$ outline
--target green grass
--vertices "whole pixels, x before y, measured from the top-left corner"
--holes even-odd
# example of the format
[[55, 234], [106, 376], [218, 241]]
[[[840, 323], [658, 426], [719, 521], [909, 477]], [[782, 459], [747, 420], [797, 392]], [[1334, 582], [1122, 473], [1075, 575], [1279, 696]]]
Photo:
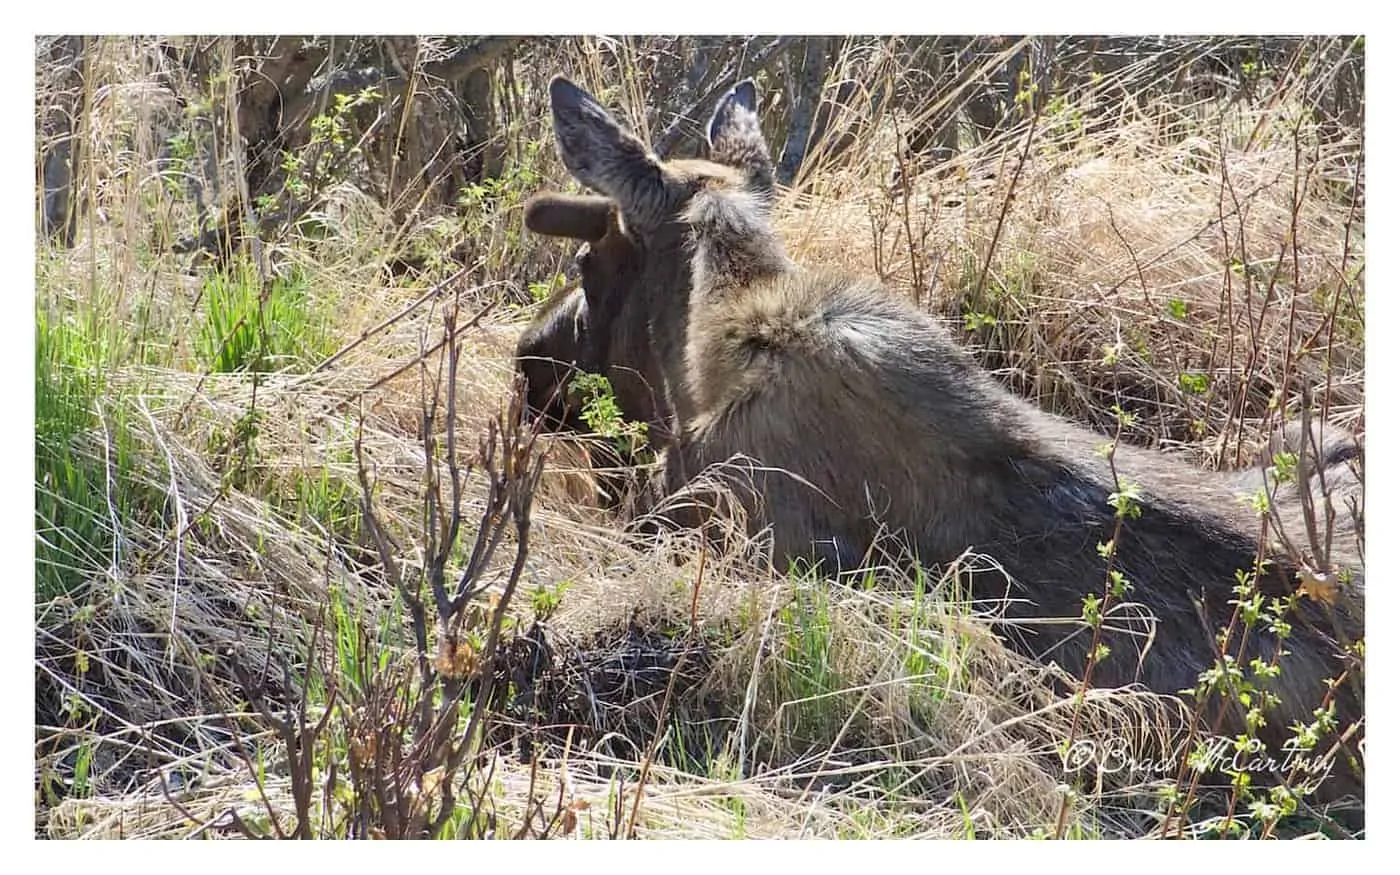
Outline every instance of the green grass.
[[311, 294], [310, 285], [304, 274], [295, 271], [288, 277], [276, 277], [262, 282], [250, 267], [242, 265], [227, 271], [210, 273], [205, 277], [201, 294], [205, 320], [194, 345], [204, 367], [215, 373], [305, 371], [335, 352], [333, 342], [327, 329], [328, 314], [319, 309]]
[[830, 596], [825, 587], [815, 582], [799, 581], [792, 600], [780, 609], [778, 619], [781, 629], [772, 680], [775, 700], [792, 706], [785, 720], [805, 737], [835, 737], [844, 718], [838, 706], [841, 692], [851, 686], [835, 662], [838, 644], [829, 607]]
[[35, 451], [36, 602], [75, 592], [90, 575], [114, 562], [117, 524], [131, 519], [139, 501], [131, 479], [135, 452], [126, 425], [127, 408], [119, 395], [114, 395], [103, 379], [108, 349], [102, 330], [40, 308], [36, 314], [35, 405]]

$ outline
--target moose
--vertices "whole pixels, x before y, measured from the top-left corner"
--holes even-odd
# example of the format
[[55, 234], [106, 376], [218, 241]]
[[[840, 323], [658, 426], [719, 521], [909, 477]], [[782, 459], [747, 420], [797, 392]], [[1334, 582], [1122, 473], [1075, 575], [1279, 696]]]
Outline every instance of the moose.
[[[1322, 482], [1357, 498], [1358, 445], [1321, 428], [1287, 430], [1282, 440], [1308, 459], [1297, 471], [1306, 488], [1282, 485], [1273, 491], [1275, 527], [1239, 497], [1265, 484], [1258, 470], [1230, 475], [1206, 472], [1157, 452], [1121, 444], [1105, 454], [1106, 436], [1039, 409], [1005, 389], [979, 367], [939, 321], [865, 276], [800, 266], [789, 257], [772, 224], [773, 165], [758, 122], [755, 84], [741, 82], [721, 99], [708, 125], [709, 158], [663, 161], [617, 123], [596, 98], [559, 76], [549, 86], [557, 150], [568, 172], [598, 195], [539, 194], [527, 207], [526, 226], [538, 233], [581, 240], [580, 286], [556, 297], [522, 339], [520, 364], [538, 410], [562, 397], [560, 365], [609, 374], [625, 415], [648, 422], [660, 456], [654, 513], [676, 525], [705, 526], [722, 485], [750, 535], [766, 535], [774, 561], [804, 559], [838, 572], [851, 570], [892, 543], [919, 564], [945, 566], [972, 551], [995, 559], [1002, 571], [970, 575], [974, 600], [999, 604], [999, 627], [1011, 648], [1091, 675], [1096, 686], [1142, 685], [1170, 695], [1196, 687], [1199, 671], [1223, 661], [1248, 673], [1253, 658], [1281, 670], [1251, 680], [1277, 697], [1260, 737], [1276, 751], [1294, 722], [1311, 723], [1320, 701], [1334, 704], [1340, 731], [1364, 719], [1364, 693], [1345, 648], [1364, 636], [1364, 586], [1359, 544], [1344, 535], [1322, 548], [1303, 531]], [[1223, 654], [1217, 636], [1239, 612], [1237, 588], [1288, 603], [1289, 633], [1262, 622], [1233, 637]], [[1245, 710], [1223, 696], [1207, 725], [1227, 733], [1244, 731]], [[1108, 579], [1121, 582], [1097, 631], [1082, 619], [1086, 595], [1103, 596]], [[1331, 795], [1362, 787], [1358, 757], [1340, 757]], [[1287, 555], [1263, 555], [1271, 533], [1292, 543]], [[1299, 596], [1299, 580], [1315, 585]]]

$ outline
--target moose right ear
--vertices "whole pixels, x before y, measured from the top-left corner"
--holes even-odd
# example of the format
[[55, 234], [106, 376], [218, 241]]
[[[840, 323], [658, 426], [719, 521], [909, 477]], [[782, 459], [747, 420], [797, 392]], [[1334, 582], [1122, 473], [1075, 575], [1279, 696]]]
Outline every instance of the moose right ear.
[[548, 236], [572, 238], [589, 242], [600, 240], [607, 233], [613, 203], [605, 197], [561, 194], [544, 194], [530, 198], [525, 205], [525, 225], [530, 231]]
[[567, 169], [579, 181], [616, 201], [629, 222], [650, 225], [666, 221], [666, 193], [660, 164], [640, 140], [620, 127], [604, 107], [592, 96], [565, 78], [557, 76], [550, 83], [551, 111], [558, 152]]
[[774, 180], [774, 168], [766, 141], [762, 134], [757, 113], [756, 87], [752, 79], [747, 79], [734, 86], [719, 102], [707, 128], [711, 160], [744, 170], [747, 174], [749, 189], [764, 197], [772, 196]]

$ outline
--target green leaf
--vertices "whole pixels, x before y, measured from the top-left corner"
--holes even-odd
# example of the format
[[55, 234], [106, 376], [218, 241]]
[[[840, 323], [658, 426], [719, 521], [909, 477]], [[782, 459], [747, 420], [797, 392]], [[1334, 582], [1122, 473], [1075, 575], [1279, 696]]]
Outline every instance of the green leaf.
[[1182, 389], [1189, 394], [1198, 395], [1204, 394], [1209, 389], [1209, 379], [1206, 374], [1195, 372], [1185, 372], [1178, 375], [1178, 382]]

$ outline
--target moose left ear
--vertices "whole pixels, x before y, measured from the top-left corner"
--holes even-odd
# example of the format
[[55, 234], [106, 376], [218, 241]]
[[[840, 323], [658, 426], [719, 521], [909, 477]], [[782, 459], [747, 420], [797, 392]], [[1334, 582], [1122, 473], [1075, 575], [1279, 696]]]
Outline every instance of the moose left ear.
[[590, 94], [563, 77], [557, 76], [549, 83], [553, 125], [559, 154], [571, 174], [582, 183], [613, 199], [631, 223], [645, 225], [665, 220], [666, 194], [660, 164], [639, 139], [619, 126], [608, 111]]
[[774, 171], [767, 144], [761, 132], [757, 111], [756, 87], [752, 79], [747, 79], [734, 86], [719, 102], [707, 128], [711, 160], [747, 171], [749, 189], [764, 196], [772, 195]]

